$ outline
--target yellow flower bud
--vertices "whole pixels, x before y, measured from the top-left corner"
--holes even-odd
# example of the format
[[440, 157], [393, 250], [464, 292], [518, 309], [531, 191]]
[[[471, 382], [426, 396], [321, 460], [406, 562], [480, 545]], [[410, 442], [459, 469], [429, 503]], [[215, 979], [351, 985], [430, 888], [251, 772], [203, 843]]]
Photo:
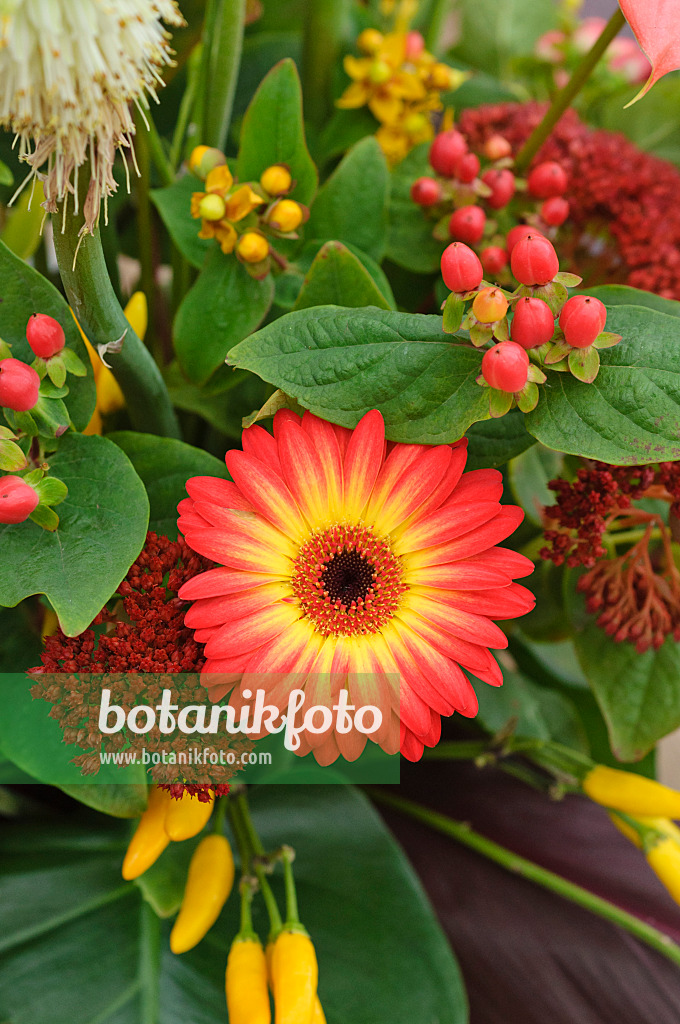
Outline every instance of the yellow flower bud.
[[674, 839], [666, 837], [662, 839], [647, 852], [646, 857], [650, 866], [676, 903], [680, 903], [680, 845]]
[[128, 848], [123, 862], [122, 873], [124, 879], [132, 880], [138, 877], [154, 864], [169, 844], [169, 839], [165, 830], [165, 819], [171, 800], [170, 794], [156, 786], [152, 786], [149, 791], [147, 808], [142, 815]]
[[405, 118], [403, 124], [404, 130], [409, 134], [415, 134], [427, 130], [429, 122], [426, 116], [421, 113], [412, 113]]
[[191, 172], [197, 174], [202, 159], [205, 153], [207, 153], [210, 147], [203, 145], [201, 145], [194, 148], [189, 159], [189, 168]]
[[368, 55], [371, 55], [377, 52], [383, 41], [383, 36], [381, 32], [373, 28], [367, 28], [361, 32], [357, 39], [357, 45], [360, 51]]
[[193, 150], [189, 160], [189, 167], [190, 171], [203, 180], [207, 179], [208, 174], [217, 167], [226, 165], [226, 155], [215, 147], [199, 146]]
[[242, 235], [237, 245], [237, 253], [241, 259], [248, 263], [258, 263], [263, 261], [267, 256], [269, 252], [269, 244], [266, 238], [257, 232], [251, 231]]
[[583, 779], [582, 786], [584, 793], [592, 800], [606, 807], [632, 815], [653, 816], [675, 819], [680, 818], [680, 793], [656, 781], [637, 774], [597, 764]]
[[219, 221], [224, 217], [226, 208], [225, 200], [218, 193], [212, 193], [204, 196], [199, 202], [198, 211], [201, 218], [208, 221]]
[[453, 80], [452, 69], [445, 64], [441, 63], [436, 63], [428, 68], [428, 84], [430, 88], [439, 91], [443, 91], [450, 90], [453, 86]]
[[303, 211], [299, 204], [292, 200], [284, 199], [276, 204], [269, 214], [267, 219], [269, 224], [275, 229], [284, 233], [295, 231], [298, 226], [302, 223], [303, 217]]
[[230, 846], [224, 835], [212, 834], [203, 839], [195, 850], [190, 863], [187, 880], [181, 907], [170, 936], [170, 947], [173, 953], [181, 954], [195, 947], [215, 923], [230, 893], [234, 879], [234, 860]]
[[292, 177], [288, 168], [282, 165], [273, 165], [265, 170], [260, 179], [260, 183], [263, 189], [270, 195], [279, 195], [285, 193], [290, 189], [292, 182]]
[[207, 801], [202, 801], [185, 791], [183, 795], [179, 800], [173, 799], [168, 809], [165, 821], [165, 828], [168, 838], [173, 841], [182, 841], [193, 837], [201, 832], [210, 818], [214, 804], [214, 795]]
[[389, 64], [381, 60], [375, 60], [372, 64], [369, 71], [369, 78], [372, 83], [378, 85], [386, 83], [392, 76], [392, 70]]
[[230, 949], [226, 970], [225, 983], [229, 1024], [271, 1024], [271, 1015], [267, 981], [267, 969], [264, 951], [257, 937], [237, 936]]

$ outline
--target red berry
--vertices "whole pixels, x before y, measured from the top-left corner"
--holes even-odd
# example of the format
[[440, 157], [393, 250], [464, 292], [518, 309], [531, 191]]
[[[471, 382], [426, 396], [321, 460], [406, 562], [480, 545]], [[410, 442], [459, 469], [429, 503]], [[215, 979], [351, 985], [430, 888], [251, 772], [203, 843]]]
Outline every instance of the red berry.
[[472, 182], [478, 175], [480, 168], [480, 162], [478, 157], [473, 153], [468, 152], [459, 157], [455, 166], [455, 177], [460, 183], [468, 184]]
[[469, 205], [455, 210], [449, 221], [449, 232], [452, 238], [470, 244], [478, 242], [483, 236], [486, 220], [486, 216], [483, 210], [478, 205]]
[[406, 57], [410, 60], [414, 60], [422, 53], [425, 48], [425, 42], [424, 38], [420, 32], [414, 30], [407, 32], [406, 39]]
[[65, 342], [65, 336], [64, 331], [58, 321], [46, 314], [33, 314], [28, 321], [26, 332], [28, 342], [35, 355], [45, 359], [52, 357], [63, 349]]
[[509, 203], [513, 196], [515, 191], [515, 178], [511, 171], [507, 169], [495, 169], [491, 168], [483, 173], [482, 180], [491, 190], [491, 194], [486, 199], [489, 206], [493, 209], [500, 209], [504, 207]]
[[483, 270], [480, 261], [475, 252], [461, 242], [452, 242], [444, 251], [441, 258], [441, 270], [444, 281], [449, 290], [458, 293], [470, 291], [478, 287], [483, 277]]
[[0, 523], [7, 524], [16, 524], [25, 521], [38, 505], [39, 499], [35, 490], [20, 477], [12, 475], [8, 475], [0, 478]]
[[559, 324], [563, 331], [568, 344], [576, 348], [584, 348], [590, 346], [597, 337], [603, 330], [606, 322], [607, 313], [606, 308], [601, 301], [593, 297], [580, 295], [570, 298], [565, 304], [560, 314]]
[[512, 147], [509, 141], [498, 133], [489, 137], [484, 146], [484, 153], [487, 158], [492, 161], [496, 161], [511, 155], [512, 151]]
[[430, 148], [429, 155], [429, 162], [435, 171], [445, 177], [454, 177], [457, 160], [468, 150], [466, 139], [456, 129], [449, 129], [436, 136]]
[[566, 173], [560, 164], [552, 160], [538, 165], [530, 172], [528, 179], [528, 191], [536, 198], [545, 199], [563, 194], [566, 190], [568, 182]]
[[509, 258], [511, 255], [514, 247], [519, 240], [526, 237], [531, 234], [534, 235], [540, 235], [541, 233], [529, 225], [517, 225], [509, 231], [506, 237], [506, 245]]
[[0, 406], [6, 407], [14, 411], [27, 411], [33, 408], [37, 402], [40, 383], [40, 378], [35, 369], [20, 360], [13, 358], [6, 358], [0, 362]]
[[513, 393], [521, 391], [527, 381], [529, 366], [529, 359], [524, 348], [512, 341], [504, 341], [497, 344], [485, 352], [482, 361], [482, 374], [487, 383], [493, 388], [506, 392]]
[[540, 209], [540, 215], [543, 221], [550, 226], [557, 227], [561, 226], [566, 220], [569, 214], [570, 207], [568, 201], [562, 197], [552, 197], [544, 201]]
[[498, 246], [489, 246], [483, 250], [480, 258], [486, 275], [493, 276], [499, 274], [508, 263], [508, 255], [505, 249]]
[[509, 303], [500, 289], [495, 287], [485, 287], [476, 295], [472, 305], [472, 312], [480, 323], [494, 323], [504, 318], [507, 312]]
[[421, 177], [413, 182], [410, 192], [412, 200], [419, 205], [425, 207], [429, 207], [434, 205], [440, 201], [442, 197], [442, 190], [440, 185], [435, 179], [428, 177]]
[[540, 235], [532, 233], [517, 242], [512, 250], [511, 259], [511, 269], [515, 277], [520, 283], [529, 286], [549, 284], [559, 271], [559, 264], [557, 255], [553, 246], [547, 239]]
[[514, 308], [514, 315], [510, 329], [511, 338], [525, 349], [529, 349], [544, 344], [553, 337], [555, 327], [553, 313], [545, 302], [539, 298], [529, 297], [521, 297]]

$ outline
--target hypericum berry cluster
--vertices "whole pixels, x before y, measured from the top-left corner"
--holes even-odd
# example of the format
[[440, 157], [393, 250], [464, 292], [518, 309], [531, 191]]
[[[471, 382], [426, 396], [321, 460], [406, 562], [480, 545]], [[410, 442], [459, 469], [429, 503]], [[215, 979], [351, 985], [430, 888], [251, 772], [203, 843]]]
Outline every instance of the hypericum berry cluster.
[[[483, 266], [477, 254], [462, 242], [451, 243], [442, 254], [441, 267], [444, 283], [452, 291], [444, 305], [443, 330], [454, 334], [461, 326], [469, 331], [470, 340], [477, 347], [493, 345], [484, 355], [478, 383], [489, 388], [490, 416], [503, 416], [515, 402], [523, 412], [534, 409], [539, 399], [538, 384], [546, 382], [545, 368], [570, 373], [583, 382], [590, 383], [596, 378], [600, 366], [598, 349], [612, 346], [621, 340], [619, 335], [604, 332], [607, 313], [602, 301], [590, 296], [567, 297], [567, 287], [580, 283], [580, 278], [560, 272], [557, 254], [550, 240], [524, 226], [517, 226], [510, 232], [511, 270], [519, 286], [511, 293], [483, 281]], [[471, 299], [473, 303], [466, 313], [466, 305]]]
[[51, 508], [63, 500], [67, 492], [65, 485], [54, 478], [45, 476], [45, 466], [41, 460], [42, 438], [60, 437], [69, 427], [70, 419], [62, 398], [69, 392], [65, 384], [67, 372], [81, 377], [88, 372], [75, 352], [65, 346], [65, 335], [62, 325], [50, 315], [35, 313], [29, 319], [26, 330], [27, 340], [35, 356], [32, 366], [11, 356], [11, 347], [0, 340], [0, 402], [8, 427], [0, 426], [0, 471], [9, 471], [9, 475], [0, 477], [0, 524], [19, 524], [30, 518], [43, 528], [52, 531], [57, 528], [59, 520]]
[[[680, 170], [672, 164], [640, 149], [620, 134], [592, 128], [583, 123], [573, 109], [565, 113], [538, 154], [537, 161], [557, 161], [567, 172], [569, 182], [567, 196], [570, 206], [569, 220], [560, 236], [560, 252], [567, 269], [578, 268], [588, 285], [606, 282], [622, 283], [670, 298], [680, 299], [680, 205], [676, 202], [680, 188]], [[471, 147], [481, 149], [487, 139], [500, 133], [511, 143], [514, 154], [518, 151], [545, 114], [546, 105], [533, 102], [524, 104], [501, 104], [468, 109], [461, 113], [459, 128]]]
[[[556, 504], [544, 510], [547, 546], [541, 550], [541, 557], [572, 568], [585, 567], [588, 571], [579, 578], [578, 589], [585, 594], [587, 610], [598, 615], [597, 623], [617, 642], [633, 642], [639, 652], [660, 647], [669, 635], [680, 641], [680, 575], [673, 556], [671, 531], [663, 515], [632, 503], [644, 499], [665, 500], [675, 510], [680, 494], [680, 465], [665, 463], [658, 466], [615, 467], [597, 463], [580, 469], [572, 482], [561, 479], [551, 481], [549, 487], [558, 495]], [[619, 554], [616, 548], [625, 544], [625, 550]]]
[[384, 34], [374, 28], [364, 29], [356, 40], [361, 56], [348, 55], [344, 59], [344, 69], [352, 82], [335, 103], [339, 108], [348, 110], [367, 106], [380, 125], [376, 133], [376, 138], [390, 164], [396, 164], [416, 145], [430, 140], [434, 134], [434, 115], [442, 109], [441, 93], [456, 90], [469, 75], [438, 61], [427, 51], [424, 38], [419, 31], [408, 31], [403, 27], [403, 8], [407, 5], [399, 5], [402, 9], [396, 13], [395, 24], [402, 23], [397, 30]]
[[411, 197], [436, 223], [433, 231], [434, 237], [442, 241], [456, 240], [473, 247], [479, 256], [486, 275], [501, 283], [510, 281], [509, 264], [513, 242], [510, 236], [513, 228], [521, 227], [554, 238], [557, 230], [569, 217], [569, 202], [563, 197], [569, 181], [562, 165], [556, 161], [543, 162], [533, 168], [526, 181], [513, 174], [512, 145], [499, 133], [487, 138], [481, 150], [486, 166], [475, 152], [470, 151], [464, 135], [453, 127], [438, 134], [430, 147], [429, 162], [436, 176], [422, 176], [411, 186]]
[[[31, 691], [34, 699], [44, 699], [53, 705], [49, 715], [60, 723], [66, 743], [78, 744], [85, 753], [73, 760], [85, 774], [96, 774], [100, 766], [99, 750], [141, 752], [143, 746], [150, 753], [163, 750], [177, 754], [203, 742], [200, 732], [189, 736], [182, 733], [163, 734], [156, 728], [142, 735], [118, 733], [103, 736], [98, 725], [101, 700], [102, 674], [106, 674], [105, 684], [111, 691], [111, 702], [127, 710], [141, 703], [155, 705], [161, 698], [164, 687], [173, 691], [173, 703], [203, 705], [207, 694], [199, 678], [204, 662], [203, 649], [183, 623], [188, 605], [176, 596], [184, 583], [213, 564], [190, 550], [182, 539], [175, 542], [149, 532], [143, 550], [126, 575], [110, 605], [97, 615], [90, 627], [77, 637], [68, 637], [60, 630], [46, 638], [41, 666], [30, 671], [35, 683]], [[186, 780], [205, 787], [218, 776], [225, 784], [235, 770], [229, 766], [210, 766], [209, 777], [202, 778], [199, 766], [192, 766], [183, 779], [176, 765], [159, 763], [152, 767], [154, 782], [183, 786]], [[229, 749], [246, 748], [240, 740]], [[214, 744], [214, 736], [205, 740]]]
[[236, 183], [228, 167], [225, 155], [215, 148], [199, 146], [192, 152], [189, 163], [190, 170], [205, 182], [205, 191], [192, 193], [191, 216], [201, 220], [200, 238], [216, 239], [225, 255], [234, 252], [252, 277], [259, 279], [266, 277], [271, 267], [271, 238], [297, 238], [296, 229], [309, 218], [308, 208], [287, 196], [296, 186], [288, 166], [283, 164], [272, 165], [264, 170], [258, 182]]

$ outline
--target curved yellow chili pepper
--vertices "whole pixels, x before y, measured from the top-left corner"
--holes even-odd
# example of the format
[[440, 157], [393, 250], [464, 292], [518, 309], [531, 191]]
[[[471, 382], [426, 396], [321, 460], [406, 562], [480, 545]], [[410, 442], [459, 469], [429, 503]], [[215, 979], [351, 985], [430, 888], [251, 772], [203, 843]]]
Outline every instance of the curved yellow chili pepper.
[[[311, 1024], [326, 1024], [326, 1018], [318, 995], [316, 994]], [[269, 983], [270, 987], [273, 992], [272, 962], [274, 946], [274, 941], [269, 941], [265, 949], [265, 953]]]
[[584, 778], [582, 784], [583, 791], [594, 801], [607, 807], [634, 815], [680, 818], [680, 793], [654, 780], [629, 772], [597, 764]]
[[325, 1015], [320, 1001], [318, 995], [315, 998], [314, 1008], [312, 1018], [312, 1024], [327, 1024]]
[[148, 805], [141, 817], [139, 823], [127, 849], [122, 868], [123, 879], [130, 880], [137, 878], [152, 866], [168, 845], [170, 841], [165, 829], [165, 819], [171, 799], [170, 794], [156, 786], [152, 786], [149, 791]]
[[646, 853], [647, 862], [675, 901], [680, 904], [680, 845], [672, 838], [664, 837]]
[[229, 1024], [271, 1024], [271, 1014], [267, 982], [267, 968], [264, 950], [257, 937], [239, 936], [234, 939], [228, 958], [225, 982]]
[[186, 885], [181, 907], [170, 936], [170, 948], [176, 955], [187, 951], [199, 943], [216, 921], [229, 895], [233, 884], [235, 871], [231, 848], [225, 836], [214, 834], [203, 839], [195, 850], [190, 863]]
[[174, 841], [182, 841], [198, 835], [206, 825], [212, 813], [214, 802], [214, 795], [204, 802], [185, 792], [181, 799], [172, 801], [165, 820], [165, 826], [168, 837]]
[[271, 965], [275, 1006], [275, 1024], [312, 1024], [317, 995], [318, 973], [317, 959], [312, 941], [307, 934], [301, 931], [284, 929], [275, 940]]

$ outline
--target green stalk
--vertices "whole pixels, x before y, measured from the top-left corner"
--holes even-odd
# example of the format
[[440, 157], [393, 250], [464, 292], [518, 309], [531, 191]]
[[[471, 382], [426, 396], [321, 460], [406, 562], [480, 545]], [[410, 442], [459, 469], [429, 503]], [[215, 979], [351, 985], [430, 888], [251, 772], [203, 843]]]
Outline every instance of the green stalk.
[[434, 0], [431, 10], [426, 35], [426, 47], [433, 54], [438, 55], [440, 51], [441, 41], [446, 23], [452, 8], [452, 0]]
[[466, 823], [453, 820], [444, 815], [406, 799], [370, 788], [369, 793], [375, 801], [399, 811], [425, 824], [483, 855], [515, 875], [519, 875], [615, 924], [680, 966], [680, 947], [666, 935], [610, 902], [509, 850], [476, 832]]
[[213, 0], [206, 18], [207, 33], [204, 37], [203, 86], [204, 98], [202, 144], [223, 150], [226, 146], [240, 64], [246, 8], [246, 0]]
[[154, 338], [155, 286], [155, 277], [152, 247], [152, 221], [151, 204], [149, 196], [151, 165], [149, 134], [141, 114], [136, 110], [135, 121], [137, 130], [135, 138], [135, 151], [140, 175], [135, 179], [136, 217], [138, 254], [140, 265], [140, 286], [146, 297], [150, 315], [149, 332], [150, 337]]
[[186, 135], [188, 127], [194, 108], [202, 64], [203, 47], [200, 43], [192, 51], [187, 62], [187, 77], [185, 91], [181, 101], [170, 150], [169, 160], [173, 173], [178, 168], [183, 156]]
[[106, 267], [99, 230], [84, 236], [78, 249], [81, 217], [65, 216], [65, 230], [62, 234], [62, 215], [60, 210], [54, 217], [54, 242], [59, 269], [68, 301], [83, 330], [94, 345], [112, 342], [125, 334], [121, 352], [108, 354], [107, 359], [124, 394], [133, 426], [140, 431], [172, 437], [180, 437], [179, 426], [160, 371], [148, 350], [129, 325], [117, 299]]
[[525, 170], [548, 137], [561, 116], [571, 104], [584, 85], [611, 42], [626, 23], [619, 6], [592, 47], [584, 56], [568, 82], [556, 96], [541, 122], [532, 133], [520, 151], [515, 162], [515, 170], [519, 175]]
[[162, 140], [156, 127], [150, 111], [145, 111], [149, 125], [148, 140], [148, 144], [150, 156], [157, 173], [163, 185], [166, 186], [173, 184], [175, 180], [175, 174], [169, 158], [165, 151]]
[[252, 867], [257, 878], [269, 917], [270, 925], [270, 941], [276, 937], [283, 927], [281, 915], [263, 866], [259, 859], [265, 854], [264, 847], [256, 830], [251, 816], [246, 793], [241, 791], [234, 800], [235, 809], [240, 819], [240, 823], [245, 839], [249, 845], [252, 857]]
[[308, 0], [304, 22], [301, 72], [304, 100], [304, 110], [306, 118], [319, 128], [333, 109], [332, 82], [334, 70], [338, 63], [341, 51], [346, 21], [349, 15], [349, 6], [347, 0]]

